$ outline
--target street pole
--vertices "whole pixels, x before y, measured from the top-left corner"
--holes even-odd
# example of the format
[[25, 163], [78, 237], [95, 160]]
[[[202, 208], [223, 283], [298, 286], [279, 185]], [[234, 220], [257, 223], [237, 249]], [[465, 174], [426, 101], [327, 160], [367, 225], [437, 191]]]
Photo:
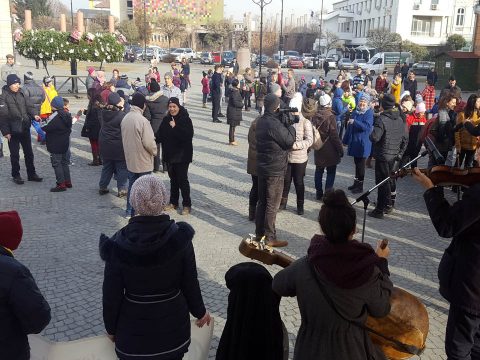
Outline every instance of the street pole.
[[252, 0], [254, 3], [260, 6], [261, 15], [260, 30], [260, 52], [259, 57], [260, 55], [259, 68], [259, 76], [261, 76], [262, 65], [262, 61], [263, 41], [263, 11], [264, 7], [272, 2], [272, 0]]
[[73, 0], [70, 1], [71, 9], [71, 20], [72, 30], [73, 32], [74, 24], [73, 8]]
[[281, 12], [280, 31], [279, 50], [279, 59], [280, 63], [279, 65], [281, 66], [283, 54], [283, 8], [284, 1], [282, 0], [281, 3]]
[[143, 2], [144, 18], [144, 59], [146, 62], [147, 57], [146, 53], [147, 49], [147, 33], [146, 28], [147, 24], [146, 17], [146, 1], [148, 0], [144, 0]]
[[320, 20], [319, 29], [320, 33], [319, 36], [319, 46], [318, 48], [319, 52], [319, 56], [320, 54], [321, 49], [320, 45], [322, 36], [322, 32], [323, 14], [323, 0], [321, 2], [321, 7]]

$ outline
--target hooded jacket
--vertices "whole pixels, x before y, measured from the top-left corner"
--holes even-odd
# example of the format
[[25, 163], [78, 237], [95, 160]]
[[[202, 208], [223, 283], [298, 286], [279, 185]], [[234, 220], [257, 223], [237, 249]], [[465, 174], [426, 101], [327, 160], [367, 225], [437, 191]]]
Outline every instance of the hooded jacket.
[[336, 118], [336, 122], [340, 122], [343, 121], [344, 116], [347, 111], [348, 111], [348, 107], [344, 103], [342, 100], [344, 91], [340, 88], [337, 88], [334, 90], [334, 94], [332, 102], [332, 109], [335, 114]]
[[[156, 136], [162, 144], [162, 149], [163, 161], [169, 164], [184, 163], [188, 163], [192, 162], [193, 156], [193, 139], [194, 133], [193, 124], [188, 112], [183, 106], [180, 106], [180, 112], [175, 116], [168, 114], [164, 117]], [[175, 121], [175, 127], [170, 126], [170, 122], [173, 118]]]
[[200, 290], [192, 241], [194, 229], [186, 223], [176, 223], [166, 215], [159, 216], [138, 216], [131, 219], [127, 225], [110, 238], [102, 234], [100, 238], [100, 256], [105, 262], [103, 289], [103, 315], [105, 327], [108, 334], [115, 335], [115, 347], [118, 356], [126, 360], [146, 357], [153, 360], [180, 358], [188, 349], [190, 342], [190, 313], [197, 318], [202, 318], [206, 312]]
[[476, 316], [480, 316], [480, 269], [478, 265], [480, 261], [480, 239], [478, 235], [480, 231], [480, 209], [478, 205], [480, 198], [480, 184], [476, 184], [464, 191], [462, 199], [452, 205], [444, 198], [443, 188], [435, 187], [428, 190], [424, 193], [425, 202], [432, 222], [439, 235], [444, 238], [453, 238], [440, 263], [438, 272], [441, 295], [453, 305], [461, 308], [465, 311]]
[[162, 90], [146, 96], [146, 107], [144, 113], [145, 118], [150, 121], [152, 128], [153, 132], [156, 134], [164, 117], [168, 110], [168, 102], [169, 98], [163, 94]]
[[406, 125], [401, 117], [400, 112], [396, 107], [382, 112], [375, 120], [373, 130], [370, 135], [370, 139], [373, 144], [373, 154], [375, 159], [381, 161], [391, 161], [396, 158], [401, 159], [408, 143], [408, 135], [406, 131]]
[[60, 109], [50, 116], [51, 120], [47, 124], [42, 127], [46, 134], [46, 143], [47, 151], [53, 154], [64, 154], [68, 152], [70, 141], [70, 137], [72, 125], [72, 118], [70, 113], [66, 112], [62, 109]]
[[51, 313], [49, 305], [39, 290], [31, 273], [25, 266], [15, 259], [11, 253], [0, 245], [0, 346], [2, 359], [30, 360], [30, 350], [27, 335], [40, 333], [48, 324], [51, 318]]
[[35, 114], [39, 115], [41, 106], [45, 99], [45, 94], [41, 86], [37, 84], [34, 80], [26, 79], [23, 86], [21, 90], [25, 95], [32, 103], [35, 109]]
[[31, 119], [36, 115], [34, 106], [28, 97], [26, 97], [24, 93], [19, 90], [17, 93], [13, 92], [5, 85], [2, 89], [2, 93], [0, 96], [0, 130], [3, 135], [11, 134], [14, 135], [29, 132], [31, 124]]
[[99, 143], [100, 153], [103, 160], [125, 161], [125, 158], [122, 140], [121, 127], [122, 120], [126, 116], [125, 112], [115, 107], [110, 105], [99, 111], [99, 114], [102, 124], [99, 136]]
[[357, 110], [353, 111], [352, 115], [353, 123], [348, 125], [343, 140], [344, 144], [348, 145], [348, 155], [359, 158], [366, 158], [370, 156], [372, 145], [369, 135], [371, 134], [374, 122], [374, 114], [373, 109], [369, 108], [366, 112], [362, 113]]
[[[390, 312], [390, 296], [393, 286], [389, 278], [388, 265], [386, 259], [379, 258], [369, 244], [360, 243], [354, 240], [339, 244], [332, 244], [324, 236], [316, 235], [312, 238], [307, 257], [298, 260], [275, 275], [272, 286], [273, 290], [281, 296], [296, 296], [302, 319], [295, 345], [294, 360], [313, 359], [322, 358], [332, 360], [345, 360], [386, 359], [381, 351], [373, 345], [366, 331], [339, 317], [323, 295], [314, 276], [322, 284], [338, 311], [346, 318], [353, 322], [364, 324], [368, 315], [381, 318]], [[315, 276], [310, 267], [310, 263], [315, 268]]]
[[320, 150], [314, 150], [314, 160], [316, 166], [327, 167], [337, 165], [339, 164], [344, 153], [343, 147], [337, 131], [335, 116], [330, 108], [319, 108], [316, 114], [311, 121], [313, 126], [317, 128], [324, 144]]
[[256, 125], [256, 139], [257, 161], [257, 175], [264, 177], [284, 176], [288, 165], [288, 153], [296, 139], [296, 132], [294, 127], [283, 122], [279, 118], [279, 113], [272, 113], [266, 110], [264, 115], [259, 118]]

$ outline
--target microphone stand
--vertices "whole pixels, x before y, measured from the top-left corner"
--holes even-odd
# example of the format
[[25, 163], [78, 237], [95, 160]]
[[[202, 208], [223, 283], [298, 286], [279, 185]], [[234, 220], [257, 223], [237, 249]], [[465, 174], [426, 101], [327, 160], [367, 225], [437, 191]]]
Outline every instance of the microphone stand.
[[361, 201], [363, 202], [363, 207], [364, 211], [362, 231], [362, 243], [364, 242], [366, 222], [367, 210], [370, 201], [368, 197], [372, 192], [385, 183], [391, 179], [398, 177], [401, 171], [405, 169], [413, 163], [419, 159], [429, 154], [429, 150], [425, 150], [412, 160], [407, 163], [394, 172], [389, 176], [361, 195], [355, 200], [351, 204], [352, 206]]

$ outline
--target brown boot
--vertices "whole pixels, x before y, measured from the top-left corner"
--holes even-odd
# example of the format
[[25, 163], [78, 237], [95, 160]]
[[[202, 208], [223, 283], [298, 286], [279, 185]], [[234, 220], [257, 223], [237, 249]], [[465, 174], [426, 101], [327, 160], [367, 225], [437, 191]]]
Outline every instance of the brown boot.
[[267, 243], [268, 246], [273, 247], [283, 247], [288, 246], [288, 242], [286, 241], [279, 240], [275, 239], [277, 240], [269, 240]]

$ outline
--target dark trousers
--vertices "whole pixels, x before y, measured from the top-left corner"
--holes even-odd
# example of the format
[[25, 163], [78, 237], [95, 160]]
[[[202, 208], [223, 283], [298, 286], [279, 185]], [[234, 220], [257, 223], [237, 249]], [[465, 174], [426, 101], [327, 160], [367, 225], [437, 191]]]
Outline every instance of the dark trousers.
[[221, 95], [220, 93], [212, 92], [212, 119], [214, 120], [218, 120], [218, 115], [221, 111], [220, 109]]
[[230, 143], [235, 141], [235, 130], [236, 126], [234, 125], [230, 125], [229, 130], [229, 141]]
[[445, 338], [445, 350], [449, 360], [480, 360], [480, 316], [472, 315], [457, 307], [450, 305]]
[[242, 93], [244, 99], [244, 103], [245, 109], [247, 109], [251, 108], [251, 92], [249, 91], [243, 91], [243, 95]]
[[103, 165], [99, 185], [99, 189], [107, 189], [113, 175], [116, 174], [117, 187], [118, 191], [127, 190], [128, 188], [128, 172], [126, 162], [125, 160], [107, 160], [103, 159]]
[[364, 179], [365, 174], [366, 158], [356, 157], [354, 157], [355, 169], [355, 178], [360, 181], [363, 181]]
[[[376, 209], [383, 211], [389, 206], [391, 206], [391, 194], [396, 192], [396, 183], [394, 179], [390, 179], [378, 188], [377, 202]], [[375, 178], [376, 184], [380, 183], [381, 181], [390, 176], [394, 166], [395, 160], [387, 161], [383, 161], [376, 159], [375, 164]]]
[[465, 161], [464, 166], [464, 168], [469, 168], [473, 167], [473, 163], [475, 155], [475, 150], [466, 150], [462, 149], [459, 155], [459, 161], [458, 165], [460, 168], [464, 160]]
[[304, 202], [304, 198], [305, 190], [304, 180], [307, 162], [303, 163], [288, 163], [287, 170], [284, 180], [284, 184], [282, 197], [287, 199], [289, 193], [292, 180], [294, 184], [297, 196], [297, 203], [301, 202], [302, 203]]
[[34, 156], [31, 141], [30, 131], [19, 134], [11, 135], [11, 139], [8, 143], [10, 152], [11, 169], [11, 173], [12, 177], [20, 176], [20, 145], [21, 145], [24, 155], [28, 178], [34, 176], [36, 172], [34, 165]]
[[[325, 169], [325, 167], [317, 166], [316, 165], [315, 176], [315, 188], [318, 193], [323, 194], [323, 176]], [[336, 165], [331, 166], [327, 167], [326, 166], [327, 173], [325, 185], [325, 192], [332, 189], [334, 184], [336, 173]]]
[[249, 206], [254, 207], [256, 207], [258, 202], [258, 177], [255, 175], [251, 175], [252, 181], [252, 186], [249, 195]]
[[204, 104], [208, 103], [207, 102], [208, 93], [204, 93], [201, 95], [203, 95], [202, 99], [202, 103]]
[[71, 181], [69, 166], [69, 162], [67, 157], [67, 153], [62, 154], [50, 154], [51, 163], [55, 173], [56, 179], [57, 184], [61, 184], [67, 181]]
[[267, 241], [276, 240], [275, 222], [277, 213], [281, 200], [284, 182], [284, 177], [280, 176], [266, 177], [258, 176], [258, 202], [256, 212], [256, 236], [261, 237], [265, 235]]
[[160, 167], [161, 163], [162, 165], [161, 156], [161, 144], [159, 143], [157, 143], [157, 152], [154, 158], [154, 171], [159, 171]]
[[183, 201], [182, 202], [183, 207], [191, 207], [190, 188], [188, 177], [188, 173], [189, 163], [176, 163], [174, 164], [168, 164], [168, 173], [170, 180], [170, 203], [174, 205], [179, 205], [179, 196], [181, 191]]

